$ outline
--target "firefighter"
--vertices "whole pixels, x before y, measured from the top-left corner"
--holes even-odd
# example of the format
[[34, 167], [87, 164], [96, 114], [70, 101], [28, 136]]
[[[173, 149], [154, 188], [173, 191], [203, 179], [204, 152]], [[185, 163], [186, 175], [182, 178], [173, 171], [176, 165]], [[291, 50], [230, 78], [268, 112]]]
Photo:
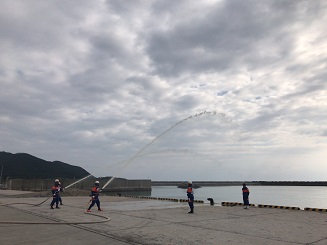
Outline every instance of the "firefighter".
[[92, 201], [88, 209], [87, 208], [87, 212], [91, 212], [91, 208], [96, 204], [98, 208], [98, 211], [102, 211], [102, 209], [100, 207], [99, 192], [100, 194], [101, 190], [99, 187], [99, 181], [95, 181], [95, 185], [91, 190], [91, 194], [92, 198], [91, 201]]
[[54, 183], [54, 187], [53, 185], [51, 191], [52, 191], [52, 195], [53, 199], [50, 205], [50, 208], [54, 210], [53, 205], [56, 204], [56, 208], [59, 209], [61, 208], [58, 206], [59, 202], [60, 195], [59, 194], [61, 188], [59, 184], [59, 180], [57, 178]]
[[[60, 205], [63, 205], [61, 196], [58, 192], [59, 197], [58, 198]], [[59, 183], [60, 191], [64, 192], [64, 188], [62, 186], [60, 182]]]
[[247, 209], [249, 206], [249, 196], [250, 192], [245, 183], [243, 183], [242, 193], [243, 197], [244, 209]]
[[187, 192], [188, 202], [190, 209], [191, 210], [187, 213], [194, 213], [194, 197], [192, 183], [191, 181], [188, 181], [188, 185]]

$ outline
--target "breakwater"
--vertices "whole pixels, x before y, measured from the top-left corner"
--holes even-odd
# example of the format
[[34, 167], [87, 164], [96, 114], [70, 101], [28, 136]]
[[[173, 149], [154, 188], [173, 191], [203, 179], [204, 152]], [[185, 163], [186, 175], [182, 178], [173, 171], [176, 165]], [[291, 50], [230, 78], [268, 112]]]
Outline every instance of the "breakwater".
[[[45, 191], [50, 190], [54, 183], [54, 179], [7, 179], [5, 185], [5, 189], [13, 190], [32, 191]], [[141, 179], [132, 180], [121, 178], [116, 178], [103, 190], [106, 192], [114, 192], [137, 191], [151, 191], [151, 180], [147, 180]], [[76, 184], [70, 187], [70, 189], [88, 190], [94, 186], [95, 179], [100, 182], [100, 187], [112, 178], [110, 177], [95, 178], [93, 176]], [[63, 187], [64, 187], [76, 182], [76, 179], [59, 179]]]
[[[261, 186], [314, 186], [327, 186], [327, 181], [193, 181], [193, 183], [202, 187], [207, 186], [240, 186], [245, 182], [247, 185], [252, 186], [256, 185]], [[152, 186], [178, 186], [182, 184], [180, 183], [187, 183], [187, 181], [153, 181], [151, 182]]]

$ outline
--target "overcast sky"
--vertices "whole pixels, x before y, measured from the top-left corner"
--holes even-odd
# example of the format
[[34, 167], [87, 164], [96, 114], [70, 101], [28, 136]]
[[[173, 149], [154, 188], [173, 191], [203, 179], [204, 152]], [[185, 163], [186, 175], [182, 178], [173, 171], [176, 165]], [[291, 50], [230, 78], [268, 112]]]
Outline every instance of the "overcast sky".
[[0, 151], [15, 153], [28, 153], [48, 161], [57, 160], [82, 167], [95, 176], [113, 176], [133, 179], [146, 178], [160, 180], [327, 180], [327, 1], [269, 0], [136, 1], [103, 1], [87, 1], [1, 0], [0, 8]]

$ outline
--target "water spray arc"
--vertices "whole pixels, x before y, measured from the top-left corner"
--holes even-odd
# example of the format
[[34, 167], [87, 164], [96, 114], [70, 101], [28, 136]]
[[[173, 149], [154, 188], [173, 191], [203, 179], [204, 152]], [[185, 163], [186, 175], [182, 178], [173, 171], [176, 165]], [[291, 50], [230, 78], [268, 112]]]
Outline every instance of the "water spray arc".
[[192, 115], [178, 122], [169, 128], [159, 135], [154, 139], [150, 142], [133, 156], [125, 163], [125, 166], [129, 164], [131, 162], [136, 158], [145, 150], [152, 144], [161, 137], [167, 133], [180, 124], [190, 119], [198, 117], [205, 115], [213, 115], [226, 116], [222, 113], [212, 112], [210, 112], [205, 111], [198, 114]]
[[[214, 111], [212, 112], [208, 111], [204, 111], [190, 116], [186, 118], [181, 120], [163, 132], [146, 145], [128, 160], [125, 162], [124, 167], [125, 167], [135, 159], [140, 156], [141, 153], [145, 150], [152, 144], [161, 137], [173, 129], [180, 124], [190, 119], [200, 117], [206, 115], [213, 115], [221, 116], [225, 118], [226, 117], [224, 113], [218, 113]], [[115, 178], [116, 177], [112, 177], [102, 188], [103, 189], [111, 183]]]
[[116, 177], [112, 177], [102, 188], [103, 189], [109, 185], [115, 178]]
[[76, 184], [92, 176], [91, 174], [87, 176], [69, 185], [64, 188], [67, 189]]

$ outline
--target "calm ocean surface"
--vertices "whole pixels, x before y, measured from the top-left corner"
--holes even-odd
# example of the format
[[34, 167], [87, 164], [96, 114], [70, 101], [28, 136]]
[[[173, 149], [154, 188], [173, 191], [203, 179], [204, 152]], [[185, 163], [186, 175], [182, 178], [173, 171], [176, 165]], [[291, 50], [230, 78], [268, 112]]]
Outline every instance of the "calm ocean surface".
[[[250, 193], [250, 203], [255, 204], [261, 204], [274, 205], [298, 207], [302, 209], [306, 207], [315, 208], [327, 208], [327, 187], [317, 186], [248, 186]], [[241, 190], [242, 186], [224, 186], [222, 187], [205, 187], [194, 189], [194, 195], [196, 200], [203, 200], [208, 203], [207, 198], [212, 198], [218, 205], [222, 202], [242, 202], [242, 192]], [[153, 186], [151, 194], [152, 197], [162, 197], [182, 199], [186, 199], [186, 190], [171, 186]]]

